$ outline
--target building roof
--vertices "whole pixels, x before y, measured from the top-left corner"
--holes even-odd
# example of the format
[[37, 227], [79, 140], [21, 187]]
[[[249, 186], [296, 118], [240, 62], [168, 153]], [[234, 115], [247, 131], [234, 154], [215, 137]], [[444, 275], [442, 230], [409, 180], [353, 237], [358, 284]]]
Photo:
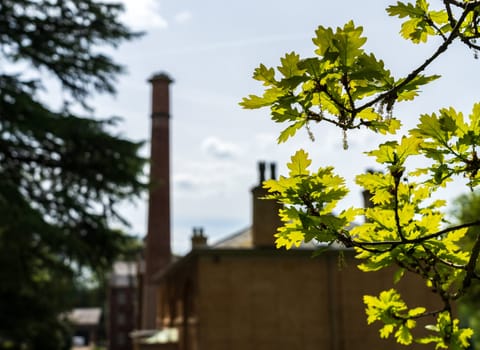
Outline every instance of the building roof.
[[183, 257], [177, 257], [165, 268], [154, 275], [154, 278], [157, 282], [165, 276], [173, 273], [193, 259], [200, 255], [208, 255], [215, 254], [242, 256], [262, 254], [273, 255], [279, 257], [286, 255], [295, 255], [299, 254], [311, 257], [313, 252], [319, 249], [326, 248], [331, 251], [346, 250], [351, 250], [340, 243], [335, 242], [331, 244], [319, 242], [315, 240], [304, 242], [298, 247], [293, 246], [292, 249], [277, 249], [272, 245], [271, 249], [264, 247], [256, 247], [253, 243], [253, 233], [252, 227], [247, 227], [228, 236], [210, 245], [193, 249]]
[[[228, 236], [213, 244], [208, 248], [215, 249], [254, 249], [252, 230], [252, 226], [242, 230]], [[296, 249], [317, 249], [326, 245], [312, 240], [308, 243], [302, 242], [300, 246]]]
[[222, 239], [211, 246], [211, 248], [215, 248], [219, 249], [224, 248], [252, 248], [253, 246], [252, 229], [253, 228], [249, 227], [228, 236]]
[[93, 307], [91, 308], [76, 308], [71, 311], [67, 316], [69, 321], [76, 326], [95, 326], [99, 324], [101, 313], [101, 308], [97, 307]]

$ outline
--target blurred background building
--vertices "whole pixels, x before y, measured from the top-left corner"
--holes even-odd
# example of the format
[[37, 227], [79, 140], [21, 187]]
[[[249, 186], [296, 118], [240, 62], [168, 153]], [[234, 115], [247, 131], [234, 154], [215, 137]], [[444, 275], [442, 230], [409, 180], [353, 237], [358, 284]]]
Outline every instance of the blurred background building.
[[109, 279], [107, 295], [108, 305], [106, 312], [107, 314], [107, 345], [109, 350], [128, 350], [132, 349], [132, 343], [130, 333], [134, 330], [135, 326], [137, 291], [138, 264], [134, 262], [116, 262]]

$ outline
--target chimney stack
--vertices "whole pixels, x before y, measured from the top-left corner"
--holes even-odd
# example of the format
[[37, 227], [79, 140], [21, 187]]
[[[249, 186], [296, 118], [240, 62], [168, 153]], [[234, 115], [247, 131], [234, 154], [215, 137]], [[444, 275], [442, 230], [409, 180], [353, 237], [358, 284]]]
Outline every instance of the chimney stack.
[[191, 242], [192, 250], [195, 249], [200, 248], [204, 248], [208, 247], [207, 240], [208, 240], [206, 235], [204, 235], [204, 231], [202, 227], [194, 227], [193, 229], [193, 233], [191, 238]]
[[148, 80], [152, 87], [151, 114], [151, 123], [150, 184], [147, 233], [145, 259], [145, 297], [144, 304], [147, 308], [143, 309], [143, 329], [154, 329], [156, 325], [155, 318], [156, 304], [156, 292], [153, 279], [154, 274], [166, 267], [171, 262], [170, 231], [170, 150], [169, 127], [170, 109], [169, 86], [172, 80], [166, 73], [158, 73]]
[[[262, 185], [266, 178], [265, 174], [266, 166], [265, 162], [259, 162], [258, 165], [260, 183], [252, 189], [253, 201], [253, 213], [252, 234], [254, 247], [265, 248], [270, 248], [274, 246], [275, 239], [274, 235], [282, 224], [278, 212], [282, 206], [274, 200], [262, 198], [269, 193]], [[270, 168], [271, 174], [270, 178], [275, 180], [276, 174], [276, 168], [275, 163], [271, 163]]]

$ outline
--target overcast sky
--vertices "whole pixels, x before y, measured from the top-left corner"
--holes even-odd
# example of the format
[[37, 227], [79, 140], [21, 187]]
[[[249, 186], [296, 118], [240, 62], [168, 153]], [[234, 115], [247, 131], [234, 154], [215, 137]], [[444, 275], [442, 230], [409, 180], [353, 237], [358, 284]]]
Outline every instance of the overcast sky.
[[[350, 1], [298, 0], [294, 2], [273, 0], [228, 2], [216, 0], [197, 1], [189, 0], [125, 0], [127, 10], [124, 20], [135, 29], [147, 31], [142, 39], [123, 45], [114, 53], [118, 61], [127, 67], [129, 73], [119, 78], [117, 97], [98, 97], [93, 101], [99, 116], [119, 115], [124, 118], [119, 131], [135, 140], [149, 140], [150, 87], [146, 80], [155, 72], [165, 71], [176, 81], [171, 87], [172, 196], [173, 250], [184, 254], [188, 249], [192, 226], [203, 226], [211, 242], [248, 226], [251, 218], [251, 188], [258, 182], [257, 165], [258, 160], [278, 162], [280, 173], [285, 173], [285, 164], [296, 149], [303, 147], [310, 151], [315, 166], [335, 165], [338, 173], [351, 182], [354, 174], [375, 165], [361, 153], [373, 148], [382, 138], [359, 132], [349, 134], [349, 151], [343, 151], [341, 131], [330, 128], [315, 128], [317, 142], [311, 143], [302, 130], [296, 139], [280, 146], [275, 141], [280, 128], [269, 120], [268, 110], [250, 111], [241, 109], [237, 104], [245, 95], [261, 92], [261, 86], [251, 78], [253, 70], [261, 63], [271, 66], [277, 65], [281, 56], [292, 50], [305, 56], [313, 55], [314, 48], [311, 39], [318, 25], [339, 27], [351, 19], [363, 27], [368, 40], [366, 48], [384, 61], [397, 78], [422, 63], [435, 46], [416, 46], [400, 39], [398, 35], [400, 21], [387, 16], [384, 9], [391, 2], [382, 0]], [[478, 71], [478, 63], [467, 49], [455, 46], [453, 51], [442, 57], [427, 73], [444, 73], [444, 78], [426, 88], [415, 104], [407, 103], [398, 106], [395, 112], [410, 128], [417, 116], [451, 104], [468, 113], [479, 89], [465, 78]], [[146, 219], [146, 204], [140, 201], [137, 206], [124, 209], [134, 232], [141, 236], [145, 235]], [[361, 205], [360, 190], [354, 187], [343, 205]], [[456, 189], [446, 194], [451, 197], [459, 193]]]

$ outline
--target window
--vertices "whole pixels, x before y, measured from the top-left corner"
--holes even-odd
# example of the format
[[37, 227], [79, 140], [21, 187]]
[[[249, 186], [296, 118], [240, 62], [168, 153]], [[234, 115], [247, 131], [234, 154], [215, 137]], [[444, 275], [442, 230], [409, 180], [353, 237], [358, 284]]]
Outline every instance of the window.
[[118, 333], [117, 334], [116, 339], [117, 345], [121, 346], [125, 345], [126, 341], [126, 335], [124, 333], [120, 332]]
[[126, 293], [123, 291], [118, 291], [116, 296], [116, 300], [118, 305], [122, 305], [126, 304], [127, 299], [126, 297]]
[[117, 325], [124, 325], [126, 322], [126, 315], [124, 313], [120, 312], [118, 312], [116, 318]]

